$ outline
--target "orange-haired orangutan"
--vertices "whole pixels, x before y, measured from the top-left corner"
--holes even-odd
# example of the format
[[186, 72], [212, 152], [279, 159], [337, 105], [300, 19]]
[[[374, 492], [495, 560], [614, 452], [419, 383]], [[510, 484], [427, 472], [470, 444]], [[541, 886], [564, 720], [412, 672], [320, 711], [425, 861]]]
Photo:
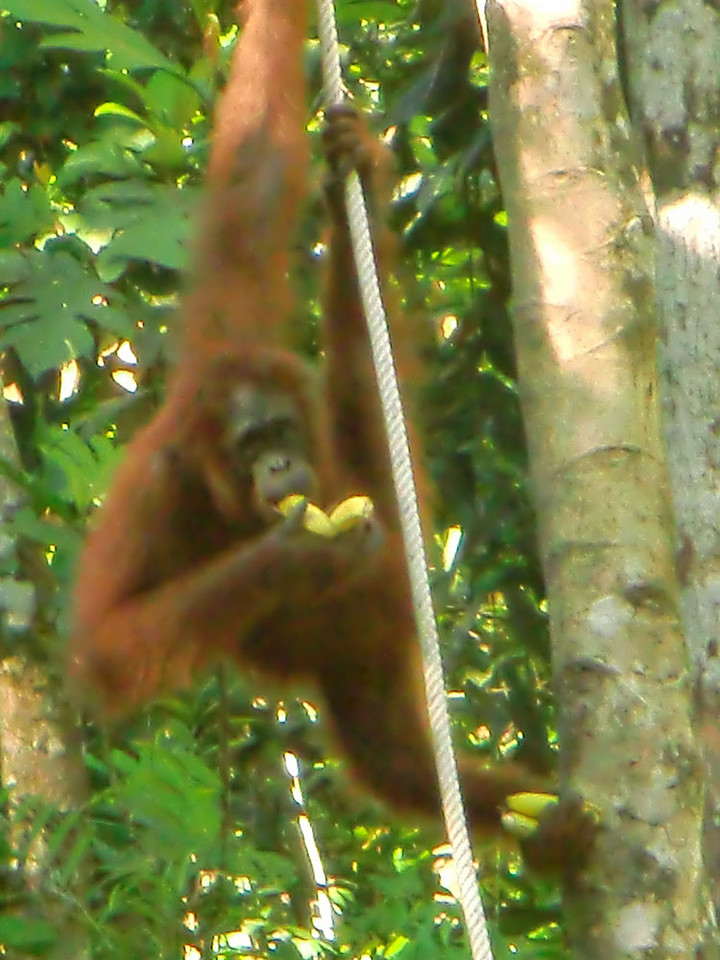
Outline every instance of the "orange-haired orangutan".
[[[303, 676], [314, 680], [328, 708], [339, 743], [356, 777], [393, 806], [436, 816], [439, 796], [425, 717], [418, 689], [415, 627], [381, 411], [350, 251], [342, 183], [349, 167], [358, 168], [367, 191], [373, 191], [380, 151], [354, 112], [343, 107], [330, 111], [324, 145], [328, 159], [329, 260], [322, 332], [323, 375], [280, 347], [293, 300], [288, 271], [293, 229], [306, 188], [307, 153], [302, 52], [307, 14], [302, 0], [247, 0], [246, 22], [235, 51], [230, 79], [217, 109], [206, 205], [192, 290], [184, 304], [185, 344], [164, 405], [151, 423], [135, 437], [86, 546], [79, 572], [70, 668], [75, 685], [93, 689], [103, 715], [121, 715], [165, 689], [185, 685], [203, 665], [224, 658], [284, 680]], [[467, 765], [462, 780], [474, 826], [499, 829], [501, 804], [507, 794], [539, 788], [530, 776], [507, 764], [494, 771]], [[375, 513], [330, 539], [305, 528], [302, 502], [283, 517], [276, 507], [288, 494], [301, 494], [324, 508], [358, 493], [372, 498]], [[549, 859], [568, 859], [587, 839], [587, 823], [576, 802], [566, 801], [540, 823], [538, 846], [550, 830]]]

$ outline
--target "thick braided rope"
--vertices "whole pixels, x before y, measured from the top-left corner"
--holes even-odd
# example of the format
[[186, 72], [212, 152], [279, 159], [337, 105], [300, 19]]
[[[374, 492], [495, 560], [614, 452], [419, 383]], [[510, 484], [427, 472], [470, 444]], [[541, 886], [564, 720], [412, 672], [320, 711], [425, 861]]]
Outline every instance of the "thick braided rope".
[[[421, 644], [428, 709], [444, 816], [458, 881], [460, 902], [465, 918], [473, 960], [493, 960], [485, 917], [479, 893], [451, 737], [445, 686], [436, 621], [430, 589], [407, 432], [375, 261], [366, 204], [358, 177], [354, 175], [348, 179], [346, 197], [351, 237], [363, 306], [368, 328], [391, 456], [392, 473], [399, 505], [417, 626]], [[318, 0], [320, 38], [322, 51], [326, 104], [338, 104], [344, 99], [333, 0]]]

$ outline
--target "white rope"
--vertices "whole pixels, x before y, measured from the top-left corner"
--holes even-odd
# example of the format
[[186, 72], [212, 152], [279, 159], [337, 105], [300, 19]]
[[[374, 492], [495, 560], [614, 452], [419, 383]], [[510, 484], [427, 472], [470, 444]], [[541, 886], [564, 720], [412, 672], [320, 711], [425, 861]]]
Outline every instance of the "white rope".
[[[451, 737], [445, 686], [436, 621], [430, 589], [408, 438], [388, 329], [376, 268], [367, 209], [359, 179], [356, 174], [347, 179], [346, 198], [350, 230], [363, 307], [367, 323], [391, 456], [392, 473], [399, 506], [416, 620], [423, 657], [423, 667], [431, 732], [433, 737], [441, 800], [459, 886], [459, 899], [465, 918], [473, 960], [493, 960], [485, 917], [479, 893]], [[322, 54], [326, 104], [333, 105], [344, 100], [333, 0], [318, 0], [319, 30]]]

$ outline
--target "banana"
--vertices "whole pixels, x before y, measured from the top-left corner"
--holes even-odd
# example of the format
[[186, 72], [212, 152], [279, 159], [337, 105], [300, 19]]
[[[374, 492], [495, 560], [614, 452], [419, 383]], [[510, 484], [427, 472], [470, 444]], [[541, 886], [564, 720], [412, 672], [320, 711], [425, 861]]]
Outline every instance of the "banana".
[[321, 536], [329, 538], [336, 536], [337, 532], [331, 520], [325, 512], [318, 506], [312, 503], [308, 503], [306, 507], [303, 523], [306, 529]]
[[286, 517], [300, 501], [306, 501], [303, 524], [305, 528], [314, 533], [329, 538], [334, 537], [350, 529], [361, 520], [371, 517], [374, 510], [374, 506], [371, 499], [365, 496], [355, 496], [347, 498], [336, 506], [329, 515], [315, 504], [308, 502], [302, 494], [289, 494], [277, 506], [278, 511]]
[[[510, 795], [505, 798], [506, 809], [501, 812], [501, 822], [507, 832], [522, 840], [530, 837], [537, 831], [541, 817], [547, 808], [558, 803], [560, 798], [554, 794], [529, 792], [523, 792]], [[600, 821], [600, 809], [595, 805], [583, 800], [582, 805], [583, 814], [593, 819], [596, 824]]]
[[508, 811], [501, 814], [501, 821], [504, 829], [513, 836], [521, 840], [525, 840], [532, 836], [537, 830], [538, 826], [538, 822], [535, 818], [511, 811]]
[[351, 528], [360, 521], [371, 518], [374, 512], [374, 505], [370, 497], [357, 495], [350, 497], [340, 502], [330, 513], [330, 519], [339, 534]]
[[509, 812], [520, 814], [524, 816], [533, 818], [537, 820], [543, 812], [547, 806], [558, 803], [558, 798], [557, 794], [526, 792], [514, 794], [507, 796], [505, 802]]
[[520, 839], [526, 839], [530, 837], [537, 831], [539, 818], [547, 807], [558, 802], [558, 797], [554, 794], [527, 792], [508, 795], [505, 800], [506, 809], [501, 813], [501, 821], [505, 830], [512, 835]]
[[279, 502], [276, 506], [279, 512], [286, 516], [289, 514], [293, 507], [294, 507], [302, 501], [307, 499], [303, 494], [289, 494]]
[[291, 494], [286, 497], [277, 505], [277, 509], [286, 517], [300, 501], [306, 501], [305, 509], [303, 519], [303, 526], [308, 530], [318, 535], [329, 538], [334, 537], [337, 532], [328, 515], [319, 507], [313, 503], [307, 502], [305, 497], [299, 494]]

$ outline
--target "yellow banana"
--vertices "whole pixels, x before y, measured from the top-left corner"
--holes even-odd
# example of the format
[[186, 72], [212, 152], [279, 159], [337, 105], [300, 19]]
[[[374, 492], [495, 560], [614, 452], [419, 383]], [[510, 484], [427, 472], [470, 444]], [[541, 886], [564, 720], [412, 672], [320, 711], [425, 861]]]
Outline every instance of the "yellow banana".
[[541, 815], [547, 806], [558, 803], [558, 796], [555, 794], [528, 792], [523, 792], [507, 796], [505, 802], [507, 807], [510, 812], [517, 813], [537, 820]]
[[[353, 496], [342, 501], [328, 515], [318, 506], [310, 502], [306, 502], [303, 524], [308, 530], [321, 536], [332, 538], [350, 529], [361, 520], [371, 517], [374, 510], [373, 501], [367, 496]], [[286, 516], [300, 502], [307, 499], [300, 494], [289, 494], [277, 506], [278, 511]]]
[[[310, 531], [321, 536], [331, 538], [335, 536], [337, 532], [328, 515], [318, 506], [310, 502], [306, 502], [303, 520], [303, 526]], [[276, 507], [283, 515], [287, 516], [295, 506], [306, 498], [299, 494], [292, 494], [285, 497]]]
[[303, 494], [291, 494], [288, 495], [276, 505], [277, 509], [285, 516], [287, 516], [293, 508], [299, 503], [307, 499]]
[[357, 495], [348, 498], [340, 502], [330, 513], [330, 520], [339, 533], [346, 531], [362, 520], [372, 517], [374, 510], [374, 505], [370, 497]]
[[531, 837], [537, 830], [538, 826], [538, 822], [535, 818], [511, 811], [508, 811], [501, 814], [501, 821], [504, 828], [511, 835], [521, 840]]

